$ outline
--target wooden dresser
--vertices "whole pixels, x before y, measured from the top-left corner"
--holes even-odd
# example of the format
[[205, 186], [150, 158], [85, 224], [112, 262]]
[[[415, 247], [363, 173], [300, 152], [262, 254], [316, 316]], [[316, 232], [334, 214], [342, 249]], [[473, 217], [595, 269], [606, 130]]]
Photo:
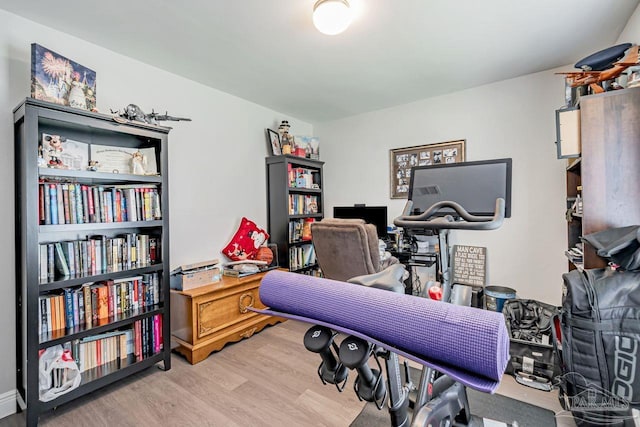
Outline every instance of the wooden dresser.
[[248, 307], [265, 308], [259, 298], [259, 288], [261, 280], [266, 272], [238, 279], [225, 276], [219, 282], [186, 291], [171, 290], [171, 316], [172, 346], [174, 350], [185, 356], [190, 363], [195, 364], [207, 358], [211, 352], [221, 350], [227, 343], [239, 341], [244, 338], [248, 338], [268, 325], [273, 325], [287, 319], [261, 315], [249, 310]]

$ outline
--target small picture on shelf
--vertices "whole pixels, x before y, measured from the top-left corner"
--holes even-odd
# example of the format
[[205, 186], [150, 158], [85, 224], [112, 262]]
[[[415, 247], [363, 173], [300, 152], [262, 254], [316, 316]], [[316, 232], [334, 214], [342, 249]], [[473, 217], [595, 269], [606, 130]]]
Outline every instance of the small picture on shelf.
[[269, 143], [271, 155], [274, 156], [281, 155], [282, 153], [281, 147], [280, 136], [276, 131], [267, 128], [267, 139]]
[[294, 136], [294, 145], [296, 149], [302, 149], [306, 153], [306, 157], [311, 159], [318, 160], [319, 158], [319, 137], [303, 136]]
[[89, 154], [89, 144], [65, 138], [64, 136], [43, 133], [39, 150], [40, 152], [38, 162], [38, 166], [47, 166], [51, 168], [74, 170], [84, 170], [88, 164]]

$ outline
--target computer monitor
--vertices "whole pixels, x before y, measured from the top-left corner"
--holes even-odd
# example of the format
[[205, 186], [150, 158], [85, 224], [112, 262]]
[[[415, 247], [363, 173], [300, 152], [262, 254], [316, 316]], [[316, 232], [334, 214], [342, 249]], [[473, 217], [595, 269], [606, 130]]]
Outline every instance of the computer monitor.
[[[422, 213], [432, 205], [440, 201], [453, 201], [459, 204], [472, 215], [487, 216], [492, 216], [494, 212], [496, 199], [502, 197], [505, 201], [505, 217], [511, 217], [511, 192], [512, 158], [443, 164], [413, 167], [411, 171], [411, 178], [408, 198], [413, 201], [412, 214]], [[442, 214], [453, 214], [453, 211], [442, 210]]]
[[387, 236], [387, 206], [375, 206], [353, 205], [355, 206], [334, 207], [333, 216], [335, 218], [352, 219], [362, 219], [367, 223], [375, 225], [377, 230], [378, 237], [383, 238]]

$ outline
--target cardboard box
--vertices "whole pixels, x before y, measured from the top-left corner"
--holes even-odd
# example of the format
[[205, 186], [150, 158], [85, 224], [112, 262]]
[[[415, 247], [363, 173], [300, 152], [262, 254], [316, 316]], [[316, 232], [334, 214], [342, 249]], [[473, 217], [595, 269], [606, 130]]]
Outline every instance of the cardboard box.
[[191, 264], [182, 265], [171, 272], [170, 283], [170, 288], [178, 290], [185, 291], [220, 281], [222, 276], [222, 267], [217, 258], [212, 260]]

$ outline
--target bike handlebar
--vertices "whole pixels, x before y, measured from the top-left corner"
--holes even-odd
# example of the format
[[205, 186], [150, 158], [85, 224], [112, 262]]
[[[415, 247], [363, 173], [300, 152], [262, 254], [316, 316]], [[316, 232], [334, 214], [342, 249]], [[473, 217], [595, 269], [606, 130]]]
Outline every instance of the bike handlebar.
[[[493, 216], [478, 216], [468, 213], [462, 206], [455, 202], [451, 201], [445, 201], [437, 202], [422, 213], [418, 215], [409, 215], [413, 205], [413, 201], [408, 201], [402, 215], [394, 219], [394, 224], [399, 227], [406, 228], [453, 229], [476, 230], [491, 230], [499, 228], [502, 224], [504, 220], [505, 208], [505, 200], [499, 197], [496, 202]], [[464, 221], [455, 221], [451, 215], [443, 217], [434, 217], [438, 212], [446, 207], [454, 210]]]

